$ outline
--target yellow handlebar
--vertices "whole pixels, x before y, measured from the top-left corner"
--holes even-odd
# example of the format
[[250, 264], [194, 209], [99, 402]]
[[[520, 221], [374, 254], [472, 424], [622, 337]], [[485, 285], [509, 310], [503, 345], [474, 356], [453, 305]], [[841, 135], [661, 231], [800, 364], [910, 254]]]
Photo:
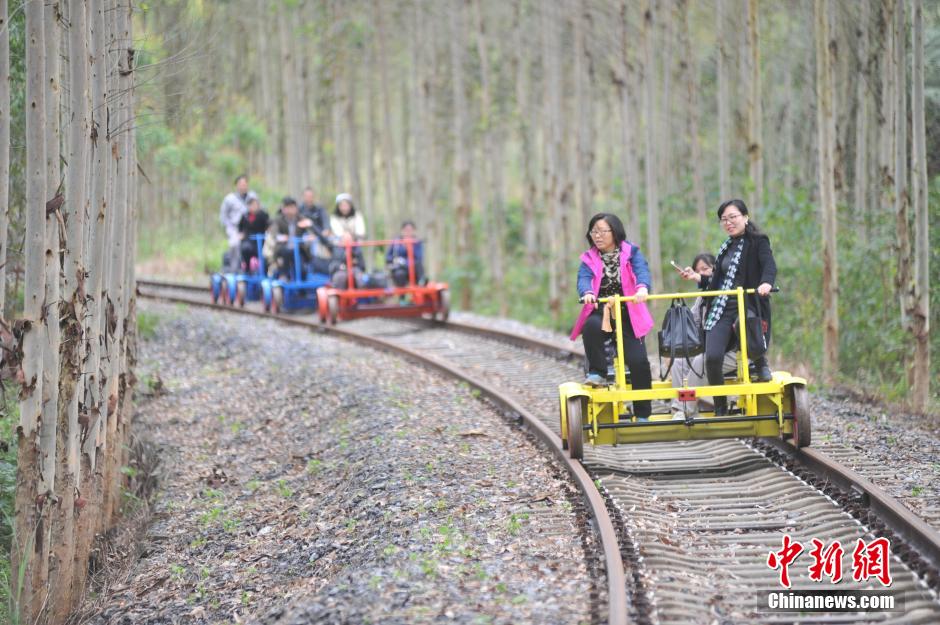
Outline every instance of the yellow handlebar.
[[[696, 298], [702, 296], [708, 297], [725, 295], [732, 296], [738, 295], [739, 291], [743, 294], [753, 294], [758, 291], [753, 288], [748, 289], [719, 290], [711, 291], [700, 291], [676, 293], [671, 293], [651, 294], [647, 296], [646, 301], [655, 300], [669, 299], [690, 298]], [[636, 302], [636, 296], [614, 296], [612, 297], [604, 297], [597, 300], [599, 303], [614, 302]], [[780, 291], [778, 287], [773, 287], [772, 292]]]

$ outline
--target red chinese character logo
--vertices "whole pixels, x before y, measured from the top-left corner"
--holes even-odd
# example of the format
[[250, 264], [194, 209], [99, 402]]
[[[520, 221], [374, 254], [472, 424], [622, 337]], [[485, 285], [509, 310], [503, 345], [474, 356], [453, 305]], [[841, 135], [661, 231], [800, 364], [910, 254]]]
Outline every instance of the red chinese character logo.
[[783, 587], [790, 588], [791, 584], [788, 570], [788, 566], [793, 562], [804, 549], [801, 543], [797, 541], [791, 541], [789, 535], [784, 534], [782, 542], [783, 546], [781, 550], [777, 552], [769, 552], [767, 560], [767, 566], [773, 569], [780, 568], [780, 575], [779, 582]]
[[889, 568], [890, 545], [888, 540], [883, 537], [874, 540], [867, 544], [859, 537], [852, 556], [853, 560], [853, 580], [858, 581], [866, 581], [873, 576], [885, 586], [889, 586], [892, 581]]
[[809, 567], [810, 579], [817, 582], [821, 582], [823, 574], [830, 578], [832, 583], [837, 583], [841, 581], [843, 575], [842, 568], [842, 559], [845, 551], [841, 545], [840, 541], [836, 540], [824, 550], [824, 543], [815, 538], [812, 539], [813, 547], [810, 554], [814, 559], [814, 563]]

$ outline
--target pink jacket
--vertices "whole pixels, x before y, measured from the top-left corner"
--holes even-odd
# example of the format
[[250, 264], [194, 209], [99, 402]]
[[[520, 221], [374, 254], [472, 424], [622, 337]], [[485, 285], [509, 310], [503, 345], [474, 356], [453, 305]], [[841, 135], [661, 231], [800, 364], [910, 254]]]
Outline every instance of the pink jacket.
[[[627, 302], [627, 308], [634, 333], [637, 338], [643, 338], [655, 325], [646, 303]], [[626, 242], [621, 242], [620, 270], [623, 295], [628, 296], [634, 295], [637, 288], [636, 279], [630, 260], [632, 247]], [[580, 256], [580, 260], [590, 268], [593, 274], [592, 283], [592, 292], [598, 294], [603, 273], [603, 262], [597, 249], [593, 247]], [[587, 319], [594, 310], [593, 305], [585, 303], [571, 331], [570, 339], [575, 340], [580, 334]]]

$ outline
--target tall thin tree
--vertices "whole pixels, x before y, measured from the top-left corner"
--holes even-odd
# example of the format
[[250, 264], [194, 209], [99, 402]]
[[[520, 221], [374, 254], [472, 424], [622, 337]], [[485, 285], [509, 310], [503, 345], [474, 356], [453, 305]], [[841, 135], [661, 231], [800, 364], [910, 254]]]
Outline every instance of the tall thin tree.
[[911, 333], [915, 344], [912, 362], [912, 404], [916, 410], [925, 411], [930, 399], [930, 278], [930, 230], [929, 223], [924, 81], [924, 0], [913, 0], [912, 15], [912, 85], [911, 89], [912, 133], [912, 152], [911, 169], [912, 203], [914, 222], [914, 260], [913, 293], [909, 315], [911, 319]]
[[46, 597], [45, 589], [48, 572], [48, 545], [45, 541], [51, 497], [49, 485], [43, 482], [40, 453], [39, 424], [42, 408], [42, 374], [44, 337], [43, 316], [45, 305], [45, 266], [44, 262], [47, 188], [46, 183], [45, 140], [46, 122], [45, 89], [44, 0], [28, 0], [25, 4], [26, 48], [26, 205], [25, 270], [22, 351], [22, 382], [18, 436], [17, 479], [15, 502], [15, 543], [13, 547], [11, 570], [17, 571], [22, 582], [17, 585], [18, 612], [22, 622], [32, 623], [39, 617]]
[[747, 121], [749, 173], [753, 189], [750, 200], [751, 210], [757, 210], [764, 201], [764, 188], [762, 130], [762, 100], [759, 19], [757, 0], [747, 0], [747, 59], [749, 72], [747, 105], [748, 115]]
[[[456, 177], [455, 202], [458, 265], [464, 267], [469, 266], [471, 245], [471, 190], [472, 186], [469, 150], [469, 110], [465, 88], [465, 53], [464, 0], [455, 0], [450, 15], [450, 54], [452, 78], [453, 100], [454, 172]], [[463, 275], [458, 282], [460, 289], [462, 308], [469, 308], [472, 300], [471, 283], [468, 275]]]
[[652, 2], [647, 0], [644, 12], [642, 35], [644, 55], [644, 87], [645, 160], [644, 164], [646, 187], [647, 239], [647, 252], [654, 285], [647, 285], [657, 289], [662, 283], [660, 240], [660, 210], [658, 190], [658, 179], [660, 175], [655, 131], [659, 124], [660, 111], [655, 105], [656, 78], [653, 48], [653, 39], [655, 28]]
[[817, 138], [819, 169], [819, 189], [823, 234], [823, 305], [824, 315], [823, 374], [829, 382], [835, 381], [839, 366], [838, 268], [837, 257], [837, 211], [834, 184], [834, 170], [833, 155], [835, 139], [835, 117], [832, 104], [832, 69], [830, 61], [830, 0], [815, 0], [816, 85], [817, 95]]
[[9, 225], [10, 139], [10, 45], [8, 17], [8, 0], [0, 0], [0, 320], [5, 319], [7, 261], [8, 257]]

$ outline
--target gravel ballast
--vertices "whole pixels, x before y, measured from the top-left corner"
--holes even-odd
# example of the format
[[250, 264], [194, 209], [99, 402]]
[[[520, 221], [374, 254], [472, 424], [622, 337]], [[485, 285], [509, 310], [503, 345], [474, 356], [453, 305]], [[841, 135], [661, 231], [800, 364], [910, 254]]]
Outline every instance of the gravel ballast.
[[597, 549], [588, 520], [561, 464], [467, 388], [396, 357], [269, 321], [141, 301], [138, 309], [159, 319], [154, 337], [142, 341], [138, 374], [141, 390], [156, 389], [152, 397], [140, 401], [133, 431], [159, 446], [167, 469], [153, 508], [153, 521], [139, 542], [139, 559], [112, 576], [83, 612], [85, 623], [422, 623], [586, 623], [601, 620], [597, 598], [605, 581], [595, 568]]

